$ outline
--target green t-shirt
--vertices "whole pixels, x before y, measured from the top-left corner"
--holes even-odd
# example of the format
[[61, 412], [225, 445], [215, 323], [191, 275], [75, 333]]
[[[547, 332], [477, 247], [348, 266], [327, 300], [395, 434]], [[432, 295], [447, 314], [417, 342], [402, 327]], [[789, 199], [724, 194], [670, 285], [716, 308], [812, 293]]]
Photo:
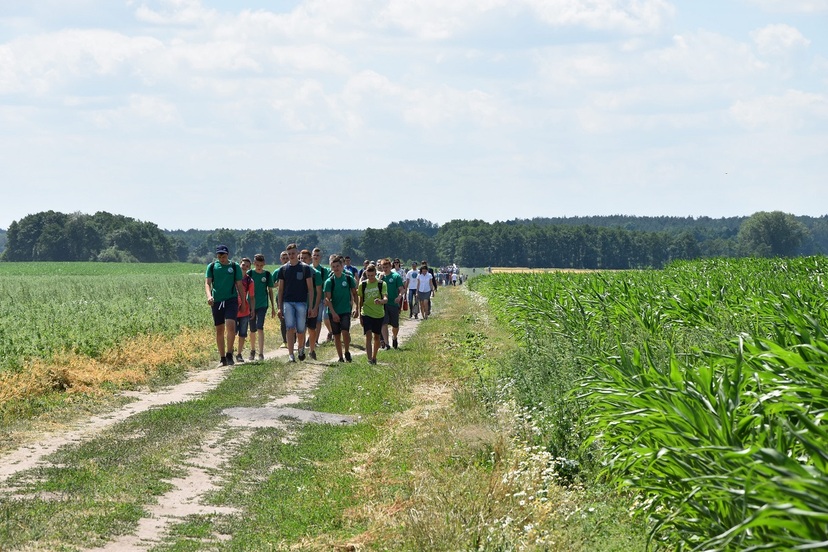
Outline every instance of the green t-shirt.
[[388, 303], [390, 304], [395, 301], [399, 294], [399, 290], [406, 285], [400, 275], [393, 271], [387, 275], [383, 275], [383, 280], [386, 284], [387, 288]]
[[205, 278], [212, 278], [212, 293], [214, 302], [221, 302], [236, 297], [237, 293], [235, 282], [243, 280], [243, 273], [238, 263], [234, 262], [230, 262], [223, 266], [218, 260], [206, 266]]
[[344, 272], [338, 279], [333, 275], [325, 281], [323, 293], [331, 293], [331, 299], [333, 310], [336, 314], [341, 315], [350, 314], [352, 309], [351, 298], [351, 289], [355, 289], [357, 286], [355, 279], [349, 274]]
[[[312, 269], [316, 273], [313, 278], [314, 289], [315, 291], [316, 286], [324, 286], [324, 282], [326, 282], [331, 274], [331, 270], [327, 268], [320, 264], [321, 265], [316, 266], [310, 265]], [[320, 306], [324, 304], [324, 290], [322, 290], [323, 294], [319, 301]], [[315, 305], [316, 296], [314, 291], [314, 295], [313, 300]]]
[[[321, 287], [324, 282], [322, 272], [316, 268], [311, 265], [308, 265], [311, 271], [312, 277], [313, 292], [311, 306], [316, 305], [317, 303], [317, 286]], [[321, 306], [322, 300], [320, 297], [319, 302]]]
[[267, 292], [268, 288], [274, 288], [274, 283], [272, 273], [264, 269], [261, 273], [257, 273], [254, 269], [250, 269], [246, 274], [254, 280], [255, 289], [254, 291], [256, 300], [255, 305], [255, 309], [265, 308], [269, 306], [269, 296]]
[[[384, 293], [386, 286], [380, 281], [373, 282], [365, 281], [365, 294], [361, 314], [373, 318], [384, 318], [385, 313], [384, 304], [375, 304], [374, 299], [382, 299], [382, 295], [379, 285]], [[363, 284], [361, 283], [357, 291], [359, 296], [362, 297], [362, 292]]]

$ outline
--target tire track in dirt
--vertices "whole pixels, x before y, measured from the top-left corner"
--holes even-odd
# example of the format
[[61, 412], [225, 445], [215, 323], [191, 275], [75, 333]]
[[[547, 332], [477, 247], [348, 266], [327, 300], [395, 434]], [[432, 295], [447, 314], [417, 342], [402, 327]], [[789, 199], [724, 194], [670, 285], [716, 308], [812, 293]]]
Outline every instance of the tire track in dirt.
[[[172, 491], [158, 498], [158, 503], [147, 507], [148, 516], [141, 519], [135, 533], [113, 540], [98, 551], [145, 550], [159, 543], [170, 525], [188, 515], [217, 513], [234, 514], [235, 510], [201, 504], [202, 497], [220, 485], [222, 467], [249, 438], [256, 427], [280, 427], [287, 432], [284, 442], [290, 442], [290, 425], [283, 418], [292, 418], [301, 423], [355, 423], [356, 417], [315, 413], [285, 407], [300, 402], [317, 388], [322, 376], [330, 366], [322, 363], [308, 362], [296, 373], [287, 386], [287, 394], [268, 403], [262, 409], [228, 409], [228, 421], [219, 426], [197, 453], [186, 462], [188, 469], [184, 476], [168, 481], [175, 487]], [[105, 429], [152, 408], [194, 399], [216, 388], [227, 376], [234, 367], [230, 366], [199, 371], [190, 375], [185, 382], [158, 392], [127, 392], [135, 401], [114, 411], [93, 417], [64, 432], [51, 432], [0, 457], [0, 491], [14, 492], [3, 484], [15, 474], [49, 464], [47, 457], [65, 445], [75, 445], [91, 439]], [[399, 343], [404, 343], [415, 331], [417, 324], [414, 320], [400, 320]], [[287, 349], [278, 349], [265, 354], [266, 359], [287, 357]], [[229, 440], [226, 434], [231, 428], [242, 431]], [[361, 350], [352, 351], [354, 358], [365, 354]], [[359, 342], [361, 337], [355, 336], [351, 343]]]

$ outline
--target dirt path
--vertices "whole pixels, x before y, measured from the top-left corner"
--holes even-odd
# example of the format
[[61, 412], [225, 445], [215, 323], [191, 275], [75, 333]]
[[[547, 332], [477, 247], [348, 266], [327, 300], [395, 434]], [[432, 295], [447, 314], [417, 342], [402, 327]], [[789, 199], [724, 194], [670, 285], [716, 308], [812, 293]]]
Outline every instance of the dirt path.
[[[110, 551], [145, 550], [158, 543], [172, 523], [188, 515], [216, 513], [235, 513], [230, 509], [200, 504], [201, 497], [218, 487], [221, 481], [222, 467], [259, 427], [279, 427], [288, 431], [285, 442], [290, 442], [290, 426], [283, 419], [290, 418], [302, 423], [356, 423], [359, 417], [305, 411], [288, 406], [301, 402], [316, 389], [321, 378], [329, 366], [323, 363], [307, 362], [297, 364], [301, 368], [287, 384], [285, 396], [275, 397], [262, 408], [235, 408], [226, 410], [229, 419], [216, 429], [206, 443], [187, 461], [188, 471], [183, 477], [169, 481], [175, 488], [158, 499], [158, 503], [147, 507], [148, 516], [141, 519], [135, 533], [120, 538], [97, 550]], [[47, 456], [64, 446], [76, 444], [90, 439], [106, 428], [155, 407], [194, 399], [216, 388], [234, 367], [220, 367], [193, 373], [185, 382], [159, 392], [131, 392], [126, 394], [137, 399], [120, 409], [88, 419], [66, 432], [49, 434], [0, 457], [0, 490], [13, 492], [3, 485], [10, 477], [22, 471], [48, 465]], [[413, 334], [417, 326], [417, 321], [406, 319], [401, 321], [399, 340], [402, 344]], [[265, 354], [266, 359], [287, 358], [287, 349], [278, 349]], [[363, 342], [361, 337], [354, 336], [356, 344]], [[355, 349], [354, 357], [364, 353]], [[229, 430], [233, 430], [233, 438], [228, 437]]]

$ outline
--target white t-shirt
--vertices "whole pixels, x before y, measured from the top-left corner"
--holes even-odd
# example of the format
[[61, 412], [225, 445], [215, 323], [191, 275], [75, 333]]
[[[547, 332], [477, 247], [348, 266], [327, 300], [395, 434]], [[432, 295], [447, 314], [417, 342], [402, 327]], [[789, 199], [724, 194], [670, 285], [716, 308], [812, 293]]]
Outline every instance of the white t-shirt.
[[433, 280], [433, 276], [430, 273], [427, 272], [423, 273], [419, 273], [417, 276], [418, 288], [418, 292], [429, 292], [432, 290], [431, 285], [431, 281]]
[[413, 270], [409, 270], [406, 276], [408, 283], [408, 289], [417, 290], [417, 277], [420, 271], [412, 269]]

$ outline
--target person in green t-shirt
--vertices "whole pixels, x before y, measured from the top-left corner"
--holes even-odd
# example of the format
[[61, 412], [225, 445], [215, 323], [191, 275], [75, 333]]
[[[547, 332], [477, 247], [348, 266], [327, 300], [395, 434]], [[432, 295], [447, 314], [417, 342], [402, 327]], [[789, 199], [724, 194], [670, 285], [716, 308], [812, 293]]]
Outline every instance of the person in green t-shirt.
[[211, 307], [216, 333], [216, 340], [222, 366], [234, 365], [233, 349], [235, 341], [237, 313], [241, 302], [242, 306], [246, 306], [246, 295], [242, 284], [243, 272], [238, 263], [229, 260], [229, 249], [224, 244], [216, 247], [216, 261], [208, 265], [205, 274], [205, 290], [207, 298], [207, 302]]
[[388, 301], [384, 283], [376, 279], [377, 270], [375, 265], [369, 264], [364, 272], [365, 280], [359, 284], [358, 292], [359, 302], [359, 310], [362, 316], [362, 325], [366, 340], [365, 348], [369, 364], [376, 364], [377, 353], [379, 349], [382, 326], [385, 312], [383, 307]]
[[302, 262], [309, 266], [311, 271], [313, 288], [312, 299], [309, 305], [306, 324], [307, 330], [307, 340], [304, 345], [309, 347], [309, 355], [311, 359], [317, 360], [315, 349], [318, 343], [318, 338], [321, 328], [321, 324], [319, 318], [319, 314], [323, 307], [323, 297], [322, 286], [324, 282], [323, 277], [323, 272], [313, 266], [311, 251], [304, 249], [301, 252]]
[[[324, 301], [324, 297], [322, 297], [319, 310], [317, 314], [318, 318], [317, 331], [317, 342], [321, 333], [321, 324], [324, 324], [327, 330], [326, 342], [332, 341], [332, 336], [330, 320], [328, 316], [327, 308]], [[331, 276], [331, 269], [321, 264], [322, 256], [322, 252], [319, 247], [315, 247], [312, 251], [312, 267], [321, 273], [323, 283]]]
[[255, 305], [252, 310], [250, 336], [251, 348], [249, 360], [256, 360], [257, 342], [258, 344], [258, 360], [264, 360], [263, 352], [264, 342], [264, 326], [268, 309], [270, 306], [271, 318], [277, 317], [273, 292], [274, 284], [272, 273], [265, 269], [265, 256], [260, 253], [255, 255], [253, 260], [254, 268], [248, 271], [247, 275], [253, 279], [255, 290]]
[[332, 333], [338, 355], [339, 362], [351, 362], [352, 358], [349, 350], [350, 342], [350, 329], [351, 315], [355, 318], [359, 315], [357, 310], [358, 298], [356, 291], [357, 284], [352, 275], [344, 271], [344, 259], [340, 256], [332, 256], [330, 262], [332, 274], [325, 282], [323, 288]]
[[[396, 271], [392, 270], [392, 263], [390, 258], [386, 258], [382, 260], [381, 268], [384, 274], [380, 275], [386, 286], [388, 302], [385, 306], [385, 312], [382, 330], [382, 343], [384, 343], [386, 350], [390, 349], [392, 344], [394, 349], [398, 349], [398, 338], [400, 313], [407, 286], [406, 282]], [[393, 340], [390, 344], [388, 329], [389, 324], [392, 329], [392, 336]]]

